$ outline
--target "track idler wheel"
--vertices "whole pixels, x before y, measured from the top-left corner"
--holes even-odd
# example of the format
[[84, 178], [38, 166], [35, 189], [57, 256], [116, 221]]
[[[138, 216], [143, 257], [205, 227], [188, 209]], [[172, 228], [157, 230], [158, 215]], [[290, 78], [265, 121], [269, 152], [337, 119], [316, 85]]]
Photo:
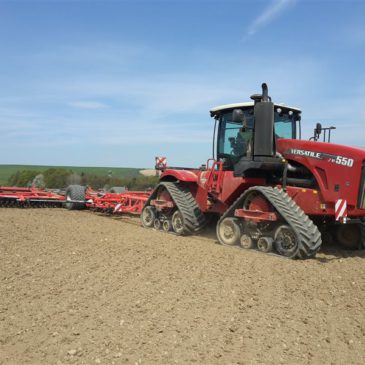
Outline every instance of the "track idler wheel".
[[154, 224], [156, 217], [156, 212], [154, 207], [150, 206], [146, 206], [142, 211], [141, 215], [141, 219], [142, 225], [146, 228], [151, 228], [155, 225]]
[[223, 219], [223, 220], [218, 222], [217, 227], [217, 235], [219, 242], [223, 245], [233, 246], [234, 245], [238, 245], [240, 241], [241, 235], [241, 229], [239, 223], [239, 219], [235, 218], [228, 217]]
[[291, 258], [295, 257], [299, 249], [299, 245], [297, 237], [294, 231], [290, 226], [286, 225], [282, 225], [277, 228], [274, 236], [275, 246], [276, 249], [279, 254], [286, 257]]
[[185, 233], [185, 227], [184, 218], [182, 214], [179, 210], [176, 210], [173, 214], [172, 216], [171, 223], [173, 231], [178, 235], [184, 235]]
[[270, 237], [261, 237], [257, 242], [257, 247], [259, 251], [266, 253], [271, 252], [273, 249], [273, 239]]
[[252, 238], [247, 234], [243, 234], [240, 239], [240, 246], [245, 249], [250, 249], [254, 248], [254, 242]]

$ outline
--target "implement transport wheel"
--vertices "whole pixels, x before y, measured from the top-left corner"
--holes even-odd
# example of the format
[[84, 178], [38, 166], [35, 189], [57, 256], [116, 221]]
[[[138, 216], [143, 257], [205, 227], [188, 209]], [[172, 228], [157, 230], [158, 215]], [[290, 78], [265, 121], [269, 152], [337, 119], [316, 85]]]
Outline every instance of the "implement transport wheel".
[[299, 247], [298, 240], [295, 233], [291, 227], [287, 225], [282, 225], [277, 228], [275, 235], [275, 247], [279, 254], [287, 257], [292, 258], [296, 255]]
[[185, 229], [184, 218], [180, 210], [176, 210], [173, 214], [172, 216], [171, 223], [173, 231], [178, 235], [184, 235], [185, 233]]
[[338, 243], [344, 248], [350, 250], [355, 250], [361, 248], [362, 239], [362, 235], [361, 228], [360, 224], [341, 224], [336, 227], [336, 238]]
[[[85, 199], [85, 192], [86, 188], [85, 186], [75, 185], [70, 185], [66, 190], [66, 198], [65, 205], [67, 209], [72, 210], [81, 210], [86, 208]], [[75, 201], [81, 201], [79, 202], [73, 202]]]
[[266, 253], [271, 252], [273, 248], [273, 239], [270, 237], [261, 237], [257, 242], [257, 247], [259, 251]]
[[236, 218], [232, 218], [228, 217], [218, 222], [216, 230], [218, 240], [222, 245], [226, 245], [230, 246], [237, 245], [240, 241], [241, 235], [241, 231], [240, 227], [238, 223], [240, 221]]
[[151, 228], [154, 226], [154, 222], [156, 218], [156, 212], [154, 207], [150, 206], [147, 206], [143, 208], [141, 215], [141, 219], [142, 225], [146, 228]]

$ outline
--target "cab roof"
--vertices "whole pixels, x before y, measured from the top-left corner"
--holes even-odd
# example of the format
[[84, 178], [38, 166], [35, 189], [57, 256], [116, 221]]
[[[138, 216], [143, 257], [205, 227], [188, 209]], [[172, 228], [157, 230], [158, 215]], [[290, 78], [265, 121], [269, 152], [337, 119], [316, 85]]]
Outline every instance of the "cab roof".
[[[210, 110], [210, 114], [212, 117], [218, 114], [222, 111], [234, 109], [239, 108], [249, 108], [254, 106], [254, 101], [250, 102], [238, 103], [227, 104], [215, 107]], [[279, 107], [288, 111], [290, 110], [298, 112], [302, 112], [299, 108], [287, 106], [285, 104], [281, 103], [277, 104], [275, 102], [274, 107]]]

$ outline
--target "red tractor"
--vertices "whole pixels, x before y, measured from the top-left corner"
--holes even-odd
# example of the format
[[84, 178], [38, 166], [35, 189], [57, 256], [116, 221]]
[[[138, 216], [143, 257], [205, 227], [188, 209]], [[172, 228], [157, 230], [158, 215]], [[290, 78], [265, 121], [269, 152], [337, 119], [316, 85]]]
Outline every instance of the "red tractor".
[[214, 159], [208, 160], [207, 164], [198, 169], [165, 167], [161, 171], [160, 182], [148, 199], [141, 214], [142, 224], [146, 227], [153, 227], [181, 235], [191, 234], [202, 229], [210, 217], [215, 216], [219, 218], [216, 229], [219, 242], [224, 245], [236, 245], [245, 248], [255, 248], [264, 252], [273, 251], [286, 257], [303, 259], [314, 257], [321, 246], [323, 237], [330, 238], [351, 249], [362, 248], [365, 244], [365, 150], [324, 142], [317, 141], [320, 134], [333, 128], [322, 128], [318, 123], [311, 141], [301, 140], [301, 113], [299, 109], [273, 103], [268, 95], [267, 85], [262, 84], [262, 94], [251, 96], [252, 102], [226, 105], [212, 109], [210, 113], [215, 121], [213, 143]]

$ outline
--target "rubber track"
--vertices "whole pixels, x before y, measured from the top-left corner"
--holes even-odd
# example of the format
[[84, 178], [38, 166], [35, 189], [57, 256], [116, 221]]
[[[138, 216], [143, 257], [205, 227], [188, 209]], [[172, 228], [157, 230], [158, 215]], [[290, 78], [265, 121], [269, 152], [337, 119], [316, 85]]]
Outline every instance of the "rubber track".
[[195, 200], [188, 187], [180, 183], [172, 182], [161, 182], [155, 189], [147, 201], [145, 206], [149, 205], [149, 202], [157, 196], [157, 193], [161, 186], [165, 188], [169, 193], [175, 203], [177, 207], [183, 215], [184, 223], [184, 235], [192, 234], [200, 230], [205, 226], [206, 220], [204, 215], [198, 206]]
[[[290, 196], [281, 189], [269, 187], [263, 187], [257, 186], [248, 189], [239, 197], [221, 218], [218, 224], [226, 217], [234, 215], [234, 211], [244, 200], [249, 193], [256, 191], [265, 196], [267, 200], [271, 203], [288, 225], [292, 228], [296, 235], [299, 243], [298, 251], [290, 258], [295, 258], [304, 259], [314, 257], [322, 245], [321, 234], [317, 227], [309, 217], [305, 213], [290, 197]], [[364, 227], [364, 236], [365, 234], [365, 225]]]

